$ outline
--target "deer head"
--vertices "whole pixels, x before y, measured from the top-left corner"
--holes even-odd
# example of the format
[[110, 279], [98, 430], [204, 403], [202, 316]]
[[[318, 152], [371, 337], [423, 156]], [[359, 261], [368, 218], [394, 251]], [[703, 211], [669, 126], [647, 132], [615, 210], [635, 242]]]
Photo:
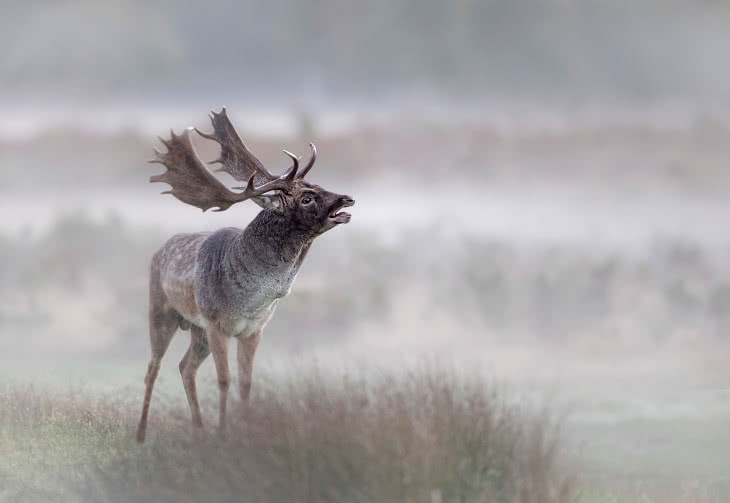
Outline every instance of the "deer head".
[[[165, 182], [171, 186], [171, 190], [162, 192], [171, 194], [183, 202], [202, 209], [217, 208], [213, 211], [224, 211], [234, 204], [250, 199], [263, 208], [290, 218], [293, 225], [317, 236], [340, 224], [349, 222], [351, 215], [341, 210], [354, 204], [354, 199], [348, 196], [330, 192], [304, 179], [316, 161], [316, 147], [311, 143], [312, 155], [307, 164], [300, 170], [299, 157], [285, 150], [285, 154], [291, 158], [292, 166], [284, 175], [277, 176], [268, 171], [261, 162], [245, 145], [236, 131], [223, 108], [220, 113], [211, 113], [213, 133], [204, 133], [194, 128], [187, 128], [182, 135], [176, 135], [172, 130], [170, 140], [160, 139], [168, 151], [163, 153], [155, 149], [156, 159], [150, 162], [163, 164], [168, 170], [164, 173], [150, 177], [150, 182]], [[226, 187], [202, 162], [195, 151], [190, 136], [193, 129], [202, 137], [217, 142], [221, 148], [220, 157], [212, 162], [222, 164], [218, 171], [225, 171], [238, 181], [246, 182], [245, 187], [236, 187], [237, 192]]]

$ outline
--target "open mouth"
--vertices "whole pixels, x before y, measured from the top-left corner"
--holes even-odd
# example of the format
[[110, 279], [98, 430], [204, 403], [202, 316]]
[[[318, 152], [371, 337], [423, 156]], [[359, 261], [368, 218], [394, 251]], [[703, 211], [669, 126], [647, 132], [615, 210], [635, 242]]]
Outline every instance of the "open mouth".
[[336, 223], [349, 223], [351, 216], [348, 212], [339, 211], [346, 207], [350, 207], [354, 205], [354, 200], [348, 200], [343, 202], [342, 202], [337, 206], [332, 209], [329, 214], [328, 218]]

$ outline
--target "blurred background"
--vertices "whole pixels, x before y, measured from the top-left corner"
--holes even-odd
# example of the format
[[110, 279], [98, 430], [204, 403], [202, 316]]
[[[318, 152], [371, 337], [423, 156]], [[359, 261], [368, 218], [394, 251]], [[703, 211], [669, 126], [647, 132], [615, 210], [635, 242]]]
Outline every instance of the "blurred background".
[[[147, 164], [158, 136], [192, 125], [208, 130], [207, 112], [226, 106], [243, 139], [273, 172], [288, 167], [282, 147], [307, 156], [309, 140], [317, 144], [320, 159], [309, 178], [329, 189], [354, 195], [353, 221], [317, 240], [293, 288], [267, 329], [257, 362], [303, 354], [338, 363], [360, 360], [394, 363], [426, 356], [460, 365], [469, 363], [533, 396], [553, 389], [552, 405], [569, 411], [568, 437], [591, 471], [633, 477], [681, 477], [710, 484], [729, 483], [723, 460], [730, 451], [730, 364], [730, 64], [730, 2], [719, 0], [521, 0], [225, 1], [198, 3], [173, 1], [1, 0], [0, 15], [0, 377], [140, 390], [147, 357], [147, 269], [150, 257], [172, 233], [246, 225], [257, 211], [253, 204], [205, 214], [159, 192], [167, 187], [147, 182], [161, 167]], [[164, 362], [177, 387], [176, 364], [188, 342], [182, 334]], [[216, 158], [215, 146], [201, 139], [196, 146], [204, 159]]]

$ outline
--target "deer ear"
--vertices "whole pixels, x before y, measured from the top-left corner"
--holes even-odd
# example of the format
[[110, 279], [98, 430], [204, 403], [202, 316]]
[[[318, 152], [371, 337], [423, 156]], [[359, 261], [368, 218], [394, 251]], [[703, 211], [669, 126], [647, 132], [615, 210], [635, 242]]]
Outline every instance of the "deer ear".
[[284, 206], [282, 198], [280, 194], [266, 194], [250, 198], [263, 209], [270, 209], [275, 211], [282, 214], [284, 210]]

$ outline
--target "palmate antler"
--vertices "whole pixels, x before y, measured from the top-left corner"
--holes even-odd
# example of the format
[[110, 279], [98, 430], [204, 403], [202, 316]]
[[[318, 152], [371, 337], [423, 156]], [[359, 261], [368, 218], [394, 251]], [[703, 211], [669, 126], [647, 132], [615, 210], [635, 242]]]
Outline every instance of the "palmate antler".
[[[221, 147], [221, 156], [211, 163], [221, 163], [221, 167], [217, 170], [226, 172], [239, 181], [248, 181], [252, 174], [255, 175], [255, 183], [270, 181], [276, 178], [263, 165], [260, 161], [245, 145], [227, 116], [225, 107], [218, 113], [212, 112], [210, 116], [214, 130], [212, 134], [204, 133], [196, 128], [196, 132], [203, 137], [217, 142]], [[310, 160], [298, 176], [304, 178], [316, 161], [316, 147], [310, 143], [312, 154]], [[287, 155], [292, 156], [290, 152], [284, 151]]]
[[[222, 164], [221, 170], [227, 172], [238, 180], [248, 182], [243, 192], [235, 192], [229, 189], [208, 170], [195, 151], [190, 138], [191, 128], [186, 129], [182, 135], [176, 135], [172, 130], [170, 140], [160, 139], [167, 148], [167, 152], [163, 153], [155, 149], [156, 159], [150, 162], [163, 164], [168, 170], [164, 173], [150, 177], [150, 182], [164, 182], [172, 186], [171, 190], [162, 193], [171, 194], [181, 201], [205, 210], [216, 207], [218, 212], [225, 210], [233, 204], [258, 196], [273, 190], [288, 191], [298, 173], [299, 159], [288, 151], [283, 151], [293, 160], [293, 164], [287, 173], [279, 177], [272, 175], [254, 155], [247, 149], [229, 120], [224, 107], [220, 113], [212, 113], [211, 118], [214, 128], [214, 134], [206, 134], [196, 130], [201, 136], [218, 142], [221, 146], [221, 157], [216, 161]], [[316, 150], [312, 144], [313, 153], [312, 158], [299, 176], [304, 176], [311, 168], [316, 158]]]

